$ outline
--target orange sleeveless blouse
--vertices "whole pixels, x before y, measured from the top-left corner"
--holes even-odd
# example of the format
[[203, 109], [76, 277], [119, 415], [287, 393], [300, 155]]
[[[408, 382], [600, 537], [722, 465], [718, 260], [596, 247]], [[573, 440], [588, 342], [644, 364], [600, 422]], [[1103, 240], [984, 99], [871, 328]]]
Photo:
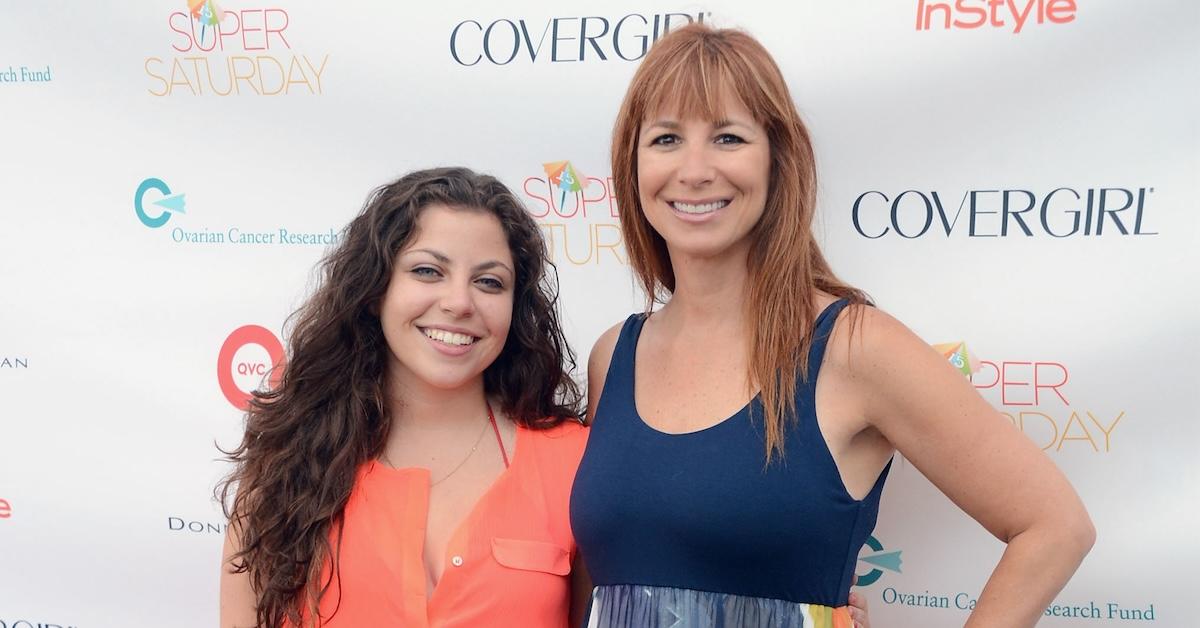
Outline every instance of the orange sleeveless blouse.
[[510, 463], [453, 533], [446, 550], [444, 573], [431, 596], [427, 596], [423, 554], [430, 486], [429, 472], [423, 468], [394, 469], [373, 461], [360, 468], [345, 511], [339, 563], [331, 585], [319, 604], [322, 627], [402, 626], [408, 628], [497, 626], [562, 628], [568, 624], [569, 575], [577, 549], [569, 524], [569, 501], [572, 483], [586, 444], [587, 428], [572, 421], [548, 430], [517, 429], [516, 448]]

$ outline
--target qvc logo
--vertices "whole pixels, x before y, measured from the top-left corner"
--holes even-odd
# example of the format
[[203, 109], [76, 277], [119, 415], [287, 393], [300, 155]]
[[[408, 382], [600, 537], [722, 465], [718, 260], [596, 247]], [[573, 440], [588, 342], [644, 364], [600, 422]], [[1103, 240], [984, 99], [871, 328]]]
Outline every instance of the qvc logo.
[[247, 325], [234, 330], [224, 342], [220, 350], [217, 363], [218, 384], [227, 400], [236, 408], [243, 411], [248, 409], [252, 391], [261, 387], [264, 377], [269, 376], [268, 386], [276, 386], [281, 376], [285, 357], [282, 343], [272, 332], [258, 325]]

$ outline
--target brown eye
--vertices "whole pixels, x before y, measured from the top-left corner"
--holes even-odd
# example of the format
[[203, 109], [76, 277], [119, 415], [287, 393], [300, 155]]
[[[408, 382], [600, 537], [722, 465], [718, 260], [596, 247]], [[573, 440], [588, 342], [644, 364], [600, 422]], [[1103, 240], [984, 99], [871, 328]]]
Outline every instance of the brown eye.
[[503, 282], [495, 278], [489, 277], [479, 278], [478, 282], [489, 290], [496, 291], [500, 291], [504, 289], [504, 286]]

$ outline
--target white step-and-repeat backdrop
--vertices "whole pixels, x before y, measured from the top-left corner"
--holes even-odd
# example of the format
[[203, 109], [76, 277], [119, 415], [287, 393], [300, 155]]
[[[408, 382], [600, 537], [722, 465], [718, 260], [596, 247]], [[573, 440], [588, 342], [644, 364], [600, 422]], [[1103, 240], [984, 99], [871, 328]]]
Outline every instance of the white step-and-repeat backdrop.
[[[1192, 570], [1200, 565], [1196, 362], [1200, 349], [1199, 203], [1200, 5], [1189, 0], [929, 0], [670, 3], [657, 1], [391, 3], [223, 0], [214, 20], [192, 17], [186, 0], [0, 2], [0, 628], [205, 627], [216, 623], [219, 554], [225, 523], [210, 494], [225, 469], [214, 444], [233, 445], [240, 435], [244, 399], [283, 352], [283, 322], [312, 286], [314, 265], [372, 188], [416, 167], [461, 164], [498, 175], [515, 190], [542, 224], [559, 267], [569, 336], [582, 358], [600, 331], [642, 305], [628, 272], [608, 164], [609, 135], [615, 111], [639, 59], [662, 32], [692, 20], [746, 28], [774, 53], [814, 134], [821, 178], [819, 234], [836, 269], [933, 344], [965, 345], [981, 362], [973, 384], [1068, 474], [1092, 512], [1099, 541], [1076, 576], [1047, 611], [1042, 625], [1198, 625]], [[1003, 546], [955, 508], [908, 463], [900, 463], [888, 483], [879, 523], [858, 564], [877, 628], [961, 626]], [[559, 190], [548, 181], [564, 161], [581, 174], [582, 190]]]

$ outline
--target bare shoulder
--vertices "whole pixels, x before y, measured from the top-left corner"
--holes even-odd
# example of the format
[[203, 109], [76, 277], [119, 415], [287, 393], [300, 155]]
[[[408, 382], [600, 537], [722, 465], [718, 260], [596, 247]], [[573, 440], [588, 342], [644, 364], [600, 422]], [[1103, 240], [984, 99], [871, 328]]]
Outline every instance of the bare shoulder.
[[612, 356], [624, 322], [620, 322], [607, 329], [595, 342], [588, 358], [588, 369], [587, 412], [586, 421], [589, 426], [594, 418], [596, 406], [602, 393]]
[[932, 349], [904, 324], [886, 312], [868, 304], [851, 304], [840, 312], [829, 340], [825, 361], [827, 365], [857, 377], [880, 376], [879, 370], [903, 365], [915, 356], [926, 358], [937, 355]]

